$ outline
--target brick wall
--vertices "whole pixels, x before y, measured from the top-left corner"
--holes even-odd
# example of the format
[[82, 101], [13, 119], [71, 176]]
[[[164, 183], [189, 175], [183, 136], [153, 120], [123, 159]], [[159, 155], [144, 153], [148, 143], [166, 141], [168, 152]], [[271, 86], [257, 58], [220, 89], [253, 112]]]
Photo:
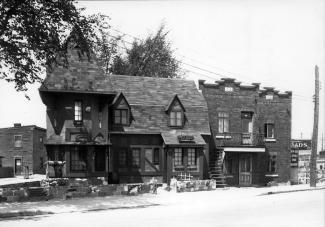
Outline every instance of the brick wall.
[[[2, 167], [13, 167], [15, 172], [15, 159], [22, 159], [22, 175], [24, 166], [28, 166], [30, 173], [34, 173], [34, 160], [33, 155], [34, 147], [33, 142], [34, 144], [34, 131], [37, 126], [21, 126], [8, 128], [4, 128], [0, 129], [0, 155], [3, 156], [2, 161]], [[15, 147], [15, 142], [13, 137], [17, 135], [22, 135], [22, 142], [20, 147]], [[36, 154], [38, 155], [43, 152], [44, 147], [43, 149], [40, 145], [36, 147]], [[43, 128], [42, 132], [45, 136], [45, 131]], [[39, 131], [38, 135], [41, 133]], [[36, 168], [36, 172], [38, 172]]]
[[[203, 81], [199, 81], [199, 88], [206, 100], [208, 105], [210, 126], [215, 145], [221, 147], [230, 142], [235, 139], [237, 133], [241, 134], [242, 130], [241, 116], [241, 112], [253, 112], [253, 134], [257, 135], [261, 144], [257, 144], [257, 138], [253, 145], [264, 145], [266, 149], [266, 153], [260, 154], [253, 154], [253, 182], [265, 184], [268, 179], [264, 176], [267, 174], [269, 153], [276, 156], [278, 179], [281, 182], [289, 181], [290, 175], [290, 164], [289, 160], [290, 154], [291, 122], [291, 92], [280, 93], [272, 88], [268, 88], [260, 89], [259, 84], [246, 85], [244, 86], [232, 79], [223, 79], [213, 84], [208, 84]], [[218, 134], [218, 112], [225, 112], [229, 113], [229, 131], [233, 138], [226, 141], [223, 139], [215, 139]], [[270, 142], [264, 142], [264, 124], [272, 122], [275, 125], [275, 140]], [[239, 141], [232, 141], [236, 146], [242, 146]], [[236, 178], [229, 181], [236, 181]]]

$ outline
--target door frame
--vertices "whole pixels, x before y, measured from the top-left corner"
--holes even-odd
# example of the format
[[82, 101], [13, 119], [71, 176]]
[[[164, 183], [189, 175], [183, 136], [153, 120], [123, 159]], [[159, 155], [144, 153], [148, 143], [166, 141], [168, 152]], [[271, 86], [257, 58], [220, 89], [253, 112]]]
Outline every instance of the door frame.
[[[248, 186], [252, 185], [252, 174], [253, 170], [252, 163], [252, 154], [250, 153], [242, 153], [240, 154], [239, 155], [238, 176], [239, 176], [238, 181], [239, 186]], [[243, 159], [241, 158], [248, 155], [250, 164], [250, 168], [249, 172], [245, 171], [246, 172], [242, 172], [241, 169], [243, 162], [243, 160], [247, 161], [246, 160], [246, 159], [247, 158]], [[241, 181], [241, 175], [248, 176], [249, 176], [249, 182]]]
[[[24, 172], [24, 171], [23, 167], [24, 169], [23, 164], [23, 156], [15, 156], [13, 157], [14, 161], [13, 159], [14, 165], [14, 175], [18, 175], [22, 175]], [[21, 164], [21, 172], [18, 174], [17, 174], [16, 167], [16, 160], [19, 160], [20, 158]]]

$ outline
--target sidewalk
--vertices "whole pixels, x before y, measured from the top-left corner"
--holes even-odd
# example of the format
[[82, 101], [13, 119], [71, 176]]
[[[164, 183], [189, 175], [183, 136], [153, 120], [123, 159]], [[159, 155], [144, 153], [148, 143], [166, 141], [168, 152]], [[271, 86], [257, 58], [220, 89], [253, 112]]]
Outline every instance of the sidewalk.
[[244, 188], [233, 188], [233, 187], [211, 191], [177, 193], [164, 191], [163, 189], [159, 188], [157, 195], [151, 194], [140, 194], [136, 196], [118, 196], [96, 197], [91, 197], [66, 200], [55, 200], [31, 202], [0, 203], [0, 218], [9, 218], [27, 216], [31, 216], [49, 214], [69, 213], [76, 212], [96, 211], [100, 210], [121, 209], [144, 208], [146, 207], [162, 205], [166, 205], [174, 203], [182, 203], [184, 199], [189, 199], [186, 197], [201, 196], [215, 196], [216, 199], [251, 196], [259, 196], [282, 193], [317, 190], [325, 190], [325, 185], [324, 183], [318, 184], [316, 188], [312, 188], [307, 185], [285, 185], [269, 187], [259, 188], [248, 187]]
[[67, 213], [78, 212], [93, 211], [115, 209], [121, 209], [142, 208], [150, 206], [154, 206], [159, 205], [149, 201], [155, 196], [151, 194], [143, 194], [136, 196], [118, 196], [96, 197], [79, 198], [75, 199], [67, 200], [55, 200], [32, 202], [0, 203], [0, 218], [8, 218], [24, 216], [31, 216], [49, 214]]

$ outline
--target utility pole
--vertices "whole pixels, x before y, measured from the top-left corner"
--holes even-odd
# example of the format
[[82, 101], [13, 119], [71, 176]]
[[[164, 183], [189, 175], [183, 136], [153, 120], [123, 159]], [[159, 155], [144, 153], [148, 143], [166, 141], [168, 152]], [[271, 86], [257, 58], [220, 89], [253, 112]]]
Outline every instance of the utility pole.
[[314, 106], [314, 123], [313, 128], [312, 143], [312, 147], [310, 163], [310, 186], [312, 187], [316, 187], [317, 175], [316, 160], [317, 156], [317, 152], [318, 132], [318, 128], [319, 108], [319, 74], [318, 67], [316, 64], [315, 69], [315, 87]]

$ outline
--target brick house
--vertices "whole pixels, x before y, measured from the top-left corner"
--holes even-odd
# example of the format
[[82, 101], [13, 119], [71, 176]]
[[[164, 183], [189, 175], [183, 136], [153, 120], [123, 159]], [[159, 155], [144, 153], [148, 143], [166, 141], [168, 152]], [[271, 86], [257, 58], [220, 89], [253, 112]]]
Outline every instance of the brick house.
[[[209, 117], [213, 142], [212, 146], [216, 148], [210, 155], [212, 159], [217, 154], [223, 155], [223, 161], [215, 164], [220, 166], [223, 163], [223, 172], [225, 175], [225, 180], [227, 184], [244, 186], [255, 185], [264, 185], [268, 182], [273, 180], [281, 182], [289, 181], [290, 177], [290, 150], [291, 128], [291, 92], [282, 93], [270, 87], [260, 88], [259, 84], [255, 83], [251, 85], [244, 85], [230, 78], [224, 78], [212, 84], [207, 83], [203, 80], [199, 80], [199, 88], [208, 103]], [[213, 167], [213, 160], [210, 160], [210, 168]]]
[[63, 176], [70, 177], [108, 177], [109, 182], [145, 182], [154, 177], [160, 182], [168, 182], [171, 177], [186, 173], [201, 179], [207, 177], [207, 165], [210, 135], [207, 104], [203, 96], [197, 89], [193, 81], [178, 79], [168, 79], [131, 76], [104, 75], [97, 64], [94, 56], [92, 54], [89, 62], [87, 57], [79, 52], [77, 47], [70, 46], [68, 51], [69, 69], [58, 64], [49, 71], [43, 84], [39, 89], [41, 98], [47, 109], [47, 136], [46, 149], [49, 160], [58, 161], [65, 161]]
[[1, 167], [12, 167], [14, 175], [20, 175], [24, 173], [24, 167], [28, 166], [29, 173], [40, 174], [45, 174], [45, 169], [44, 164], [46, 160], [46, 155], [44, 145], [44, 140], [46, 137], [46, 129], [33, 125], [22, 126], [18, 123], [13, 126], [15, 127], [3, 128], [0, 129], [0, 150], [1, 162], [0, 160]]

